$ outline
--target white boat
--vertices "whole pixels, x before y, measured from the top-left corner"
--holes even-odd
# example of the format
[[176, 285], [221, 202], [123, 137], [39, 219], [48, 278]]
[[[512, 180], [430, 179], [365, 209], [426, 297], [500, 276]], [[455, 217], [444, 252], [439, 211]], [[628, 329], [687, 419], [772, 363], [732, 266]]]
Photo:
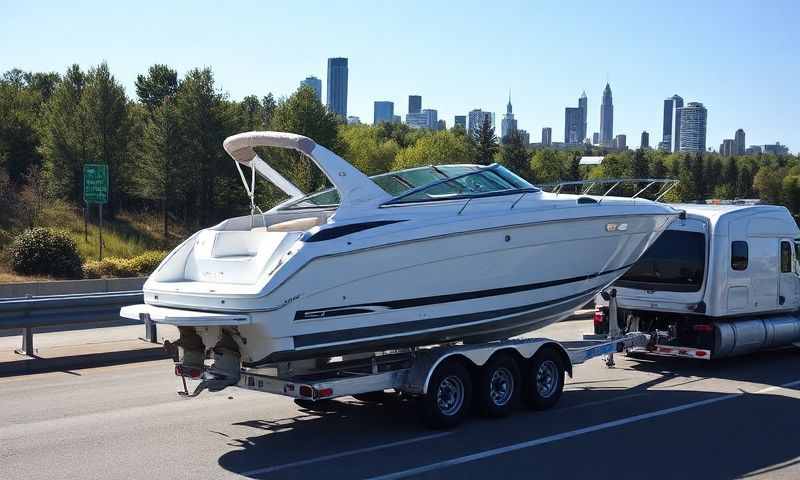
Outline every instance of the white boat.
[[[227, 138], [223, 147], [234, 158], [251, 201], [252, 215], [233, 218], [196, 233], [172, 251], [144, 284], [145, 304], [122, 308], [121, 316], [179, 326], [179, 360], [186, 368], [201, 368], [206, 352], [213, 350], [214, 370], [234, 383], [242, 366], [249, 368], [289, 361], [420, 346], [455, 341], [480, 342], [512, 337], [556, 322], [591, 300], [595, 294], [621, 276], [680, 213], [667, 205], [647, 200], [544, 192], [501, 166], [453, 165], [423, 167], [368, 177], [337, 155], [304, 136], [274, 132], [247, 132]], [[320, 168], [334, 188], [307, 196], [262, 160], [253, 147], [279, 147], [304, 154]], [[262, 214], [253, 200], [257, 173], [290, 195], [290, 199]], [[240, 165], [251, 167], [249, 179]]]

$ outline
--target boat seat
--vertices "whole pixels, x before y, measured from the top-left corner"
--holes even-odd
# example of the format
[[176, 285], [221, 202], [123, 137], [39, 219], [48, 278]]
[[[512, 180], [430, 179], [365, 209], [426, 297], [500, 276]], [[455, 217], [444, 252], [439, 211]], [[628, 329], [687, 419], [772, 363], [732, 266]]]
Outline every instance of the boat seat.
[[267, 231], [272, 232], [292, 232], [305, 231], [322, 224], [322, 219], [318, 217], [304, 217], [290, 220], [274, 224], [267, 227]]

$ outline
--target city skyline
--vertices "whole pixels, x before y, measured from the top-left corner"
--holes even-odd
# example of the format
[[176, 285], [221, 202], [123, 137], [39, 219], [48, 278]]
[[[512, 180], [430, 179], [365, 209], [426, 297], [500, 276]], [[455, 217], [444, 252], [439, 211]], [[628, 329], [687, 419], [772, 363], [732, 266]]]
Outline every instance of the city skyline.
[[[749, 144], [767, 144], [779, 141], [796, 151], [800, 145], [793, 105], [800, 103], [794, 79], [800, 67], [793, 61], [800, 34], [790, 21], [800, 13], [800, 5], [788, 0], [757, 4], [711, 1], [700, 4], [678, 1], [657, 7], [635, 2], [614, 10], [602, 4], [576, 2], [568, 5], [512, 3], [513, 17], [486, 5], [468, 2], [459, 10], [418, 2], [378, 6], [346, 4], [330, 10], [326, 18], [307, 18], [293, 9], [253, 5], [247, 18], [232, 19], [222, 4], [187, 10], [178, 5], [143, 2], [137, 10], [90, 0], [81, 11], [62, 5], [26, 5], [9, 2], [4, 9], [6, 28], [0, 31], [0, 68], [64, 72], [72, 62], [87, 68], [106, 60], [130, 97], [135, 97], [134, 79], [154, 63], [167, 63], [183, 75], [191, 68], [209, 66], [214, 70], [218, 89], [237, 101], [250, 94], [289, 96], [306, 75], [326, 79], [326, 59], [335, 56], [349, 57], [348, 114], [371, 120], [374, 100], [394, 101], [396, 113], [404, 117], [408, 94], [420, 94], [450, 125], [454, 115], [464, 115], [474, 108], [503, 113], [509, 87], [514, 91], [514, 112], [519, 128], [534, 132], [534, 143], [544, 125], [553, 128], [553, 139], [563, 139], [563, 108], [585, 89], [589, 99], [588, 132], [599, 131], [601, 91], [607, 79], [614, 89], [615, 131], [637, 136], [643, 129], [651, 132], [652, 147], [661, 141], [662, 100], [678, 91], [685, 99], [702, 101], [709, 111], [708, 144], [716, 146], [738, 128], [746, 129]], [[470, 38], [476, 24], [485, 24], [486, 37], [539, 48], [497, 55], [495, 46], [445, 43], [445, 35], [430, 22], [447, 14], [450, 37]], [[574, 53], [585, 47], [586, 38], [602, 38], [603, 66], [574, 75]], [[751, 18], [771, 18], [769, 28], [754, 30]], [[723, 31], [693, 28], [698, 23], [727, 25]], [[157, 5], [160, 13], [155, 18], [145, 13]], [[321, 9], [325, 3], [309, 2], [308, 9]], [[692, 11], [692, 22], [685, 21], [685, 11]], [[296, 25], [303, 23], [303, 35], [297, 35]], [[336, 33], [341, 26], [347, 26], [347, 34]], [[382, 22], [388, 16], [397, 22]]]

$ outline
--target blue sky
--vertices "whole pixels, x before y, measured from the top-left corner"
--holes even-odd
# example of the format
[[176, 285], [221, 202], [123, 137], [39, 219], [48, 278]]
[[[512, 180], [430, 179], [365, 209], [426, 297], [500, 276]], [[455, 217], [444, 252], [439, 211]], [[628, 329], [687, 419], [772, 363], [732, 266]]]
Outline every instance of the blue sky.
[[478, 107], [502, 114], [510, 88], [519, 126], [531, 132], [531, 141], [539, 141], [542, 126], [552, 126], [554, 139], [563, 139], [564, 106], [575, 106], [583, 89], [589, 97], [589, 133], [599, 130], [600, 95], [607, 78], [614, 93], [615, 133], [627, 133], [629, 145], [637, 146], [642, 129], [651, 132], [651, 145], [661, 140], [662, 100], [678, 92], [687, 101], [701, 101], [708, 107], [708, 144], [715, 148], [738, 128], [746, 130], [748, 145], [780, 142], [800, 151], [798, 120], [800, 64], [799, 1], [709, 1], [497, 2], [373, 1], [194, 2], [138, 0], [134, 2], [85, 1], [39, 3], [0, 0], [0, 71], [15, 68], [63, 72], [71, 62], [87, 67], [105, 60], [132, 96], [135, 77], [153, 63], [168, 63], [181, 73], [196, 66], [212, 66], [219, 88], [237, 100], [249, 94], [289, 95], [307, 74], [323, 78], [323, 97], [327, 57], [348, 56], [350, 64], [348, 113], [371, 122], [373, 100], [394, 100], [396, 113], [406, 114], [408, 94], [422, 94], [424, 108], [435, 108], [450, 127], [454, 116]]

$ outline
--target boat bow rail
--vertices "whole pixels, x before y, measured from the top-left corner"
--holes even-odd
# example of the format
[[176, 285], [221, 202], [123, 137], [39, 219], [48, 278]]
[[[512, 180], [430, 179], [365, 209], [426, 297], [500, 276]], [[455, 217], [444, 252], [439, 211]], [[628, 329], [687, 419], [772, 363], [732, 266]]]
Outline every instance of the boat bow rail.
[[659, 189], [655, 193], [654, 201], [659, 201], [676, 186], [677, 186], [680, 180], [665, 178], [609, 178], [607, 179], [600, 179], [576, 181], [566, 181], [542, 185], [539, 186], [544, 190], [557, 195], [563, 192], [564, 189], [574, 188], [579, 195], [589, 195], [591, 191], [597, 187], [611, 185], [607, 188], [604, 188], [599, 200], [599, 203], [616, 189], [622, 185], [633, 185], [637, 188], [635, 192], [630, 198], [639, 198], [653, 186], [658, 185]]

